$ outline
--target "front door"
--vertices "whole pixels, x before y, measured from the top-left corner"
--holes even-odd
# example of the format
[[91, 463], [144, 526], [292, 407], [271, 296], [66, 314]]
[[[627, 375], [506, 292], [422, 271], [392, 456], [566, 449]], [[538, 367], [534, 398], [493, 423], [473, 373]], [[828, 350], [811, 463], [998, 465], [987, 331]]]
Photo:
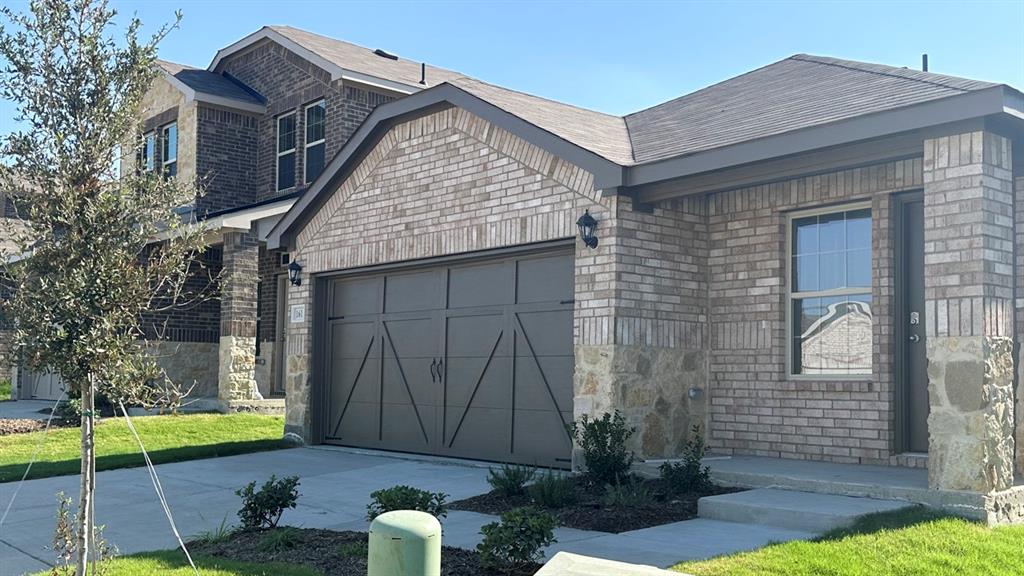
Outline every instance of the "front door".
[[898, 268], [899, 297], [900, 301], [898, 306], [901, 328], [897, 333], [903, 341], [899, 343], [903, 397], [906, 447], [910, 452], [928, 452], [928, 431], [927, 422], [929, 410], [924, 301], [924, 254], [923, 199], [920, 193], [902, 196], [899, 200], [900, 228], [900, 264]]

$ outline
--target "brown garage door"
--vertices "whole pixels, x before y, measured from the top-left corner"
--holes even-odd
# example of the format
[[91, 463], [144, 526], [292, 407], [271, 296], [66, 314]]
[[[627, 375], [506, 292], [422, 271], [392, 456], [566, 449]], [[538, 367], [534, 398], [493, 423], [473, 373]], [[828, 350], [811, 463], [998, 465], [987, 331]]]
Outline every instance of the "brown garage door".
[[573, 360], [572, 335], [573, 271], [571, 251], [492, 259], [332, 281], [328, 293], [330, 300], [327, 325], [329, 363], [325, 374], [327, 406], [321, 412], [324, 441], [343, 445], [562, 467], [569, 465], [571, 443], [565, 426], [571, 421]]

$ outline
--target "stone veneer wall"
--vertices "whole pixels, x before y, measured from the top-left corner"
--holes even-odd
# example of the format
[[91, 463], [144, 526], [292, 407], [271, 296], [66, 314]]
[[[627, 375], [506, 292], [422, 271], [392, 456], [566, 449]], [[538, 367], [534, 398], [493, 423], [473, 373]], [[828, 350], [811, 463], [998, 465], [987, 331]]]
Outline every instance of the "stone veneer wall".
[[185, 390], [195, 385], [187, 401], [202, 398], [216, 398], [218, 394], [218, 369], [219, 345], [215, 342], [193, 342], [149, 341], [147, 345], [149, 352], [171, 380]]
[[930, 411], [929, 422], [929, 487], [937, 489], [991, 492], [1009, 489], [1014, 483], [1013, 313], [1014, 281], [1014, 203], [1011, 141], [991, 132], [976, 131], [926, 140], [924, 160], [925, 197], [925, 284]]
[[[890, 162], [713, 194], [708, 197], [710, 312], [710, 448], [716, 452], [855, 463], [889, 464], [893, 450], [894, 380], [892, 325], [894, 281], [891, 210], [892, 194], [923, 186], [921, 158]], [[787, 339], [786, 225], [788, 212], [865, 200], [872, 202], [872, 246], [873, 372], [870, 378], [830, 379], [794, 378], [787, 375]]]

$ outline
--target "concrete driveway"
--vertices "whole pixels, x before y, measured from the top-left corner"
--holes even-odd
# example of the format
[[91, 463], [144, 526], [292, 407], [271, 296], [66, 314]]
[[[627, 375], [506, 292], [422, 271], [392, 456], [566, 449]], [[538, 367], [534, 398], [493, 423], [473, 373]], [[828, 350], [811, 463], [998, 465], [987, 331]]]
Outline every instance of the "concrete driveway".
[[0, 402], [0, 419], [27, 419], [46, 420], [49, 415], [40, 411], [44, 410], [51, 410], [54, 406], [56, 402], [41, 400], [19, 400], [15, 401], [6, 401]]

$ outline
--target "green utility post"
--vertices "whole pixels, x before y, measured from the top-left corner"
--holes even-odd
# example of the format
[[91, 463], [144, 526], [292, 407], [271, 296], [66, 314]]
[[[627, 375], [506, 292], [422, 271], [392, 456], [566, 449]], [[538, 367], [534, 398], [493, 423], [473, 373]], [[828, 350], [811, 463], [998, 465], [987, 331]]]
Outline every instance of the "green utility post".
[[371, 523], [369, 535], [368, 576], [440, 576], [441, 556], [441, 539], [442, 533], [440, 524], [434, 516], [420, 511], [392, 511], [379, 516]]

